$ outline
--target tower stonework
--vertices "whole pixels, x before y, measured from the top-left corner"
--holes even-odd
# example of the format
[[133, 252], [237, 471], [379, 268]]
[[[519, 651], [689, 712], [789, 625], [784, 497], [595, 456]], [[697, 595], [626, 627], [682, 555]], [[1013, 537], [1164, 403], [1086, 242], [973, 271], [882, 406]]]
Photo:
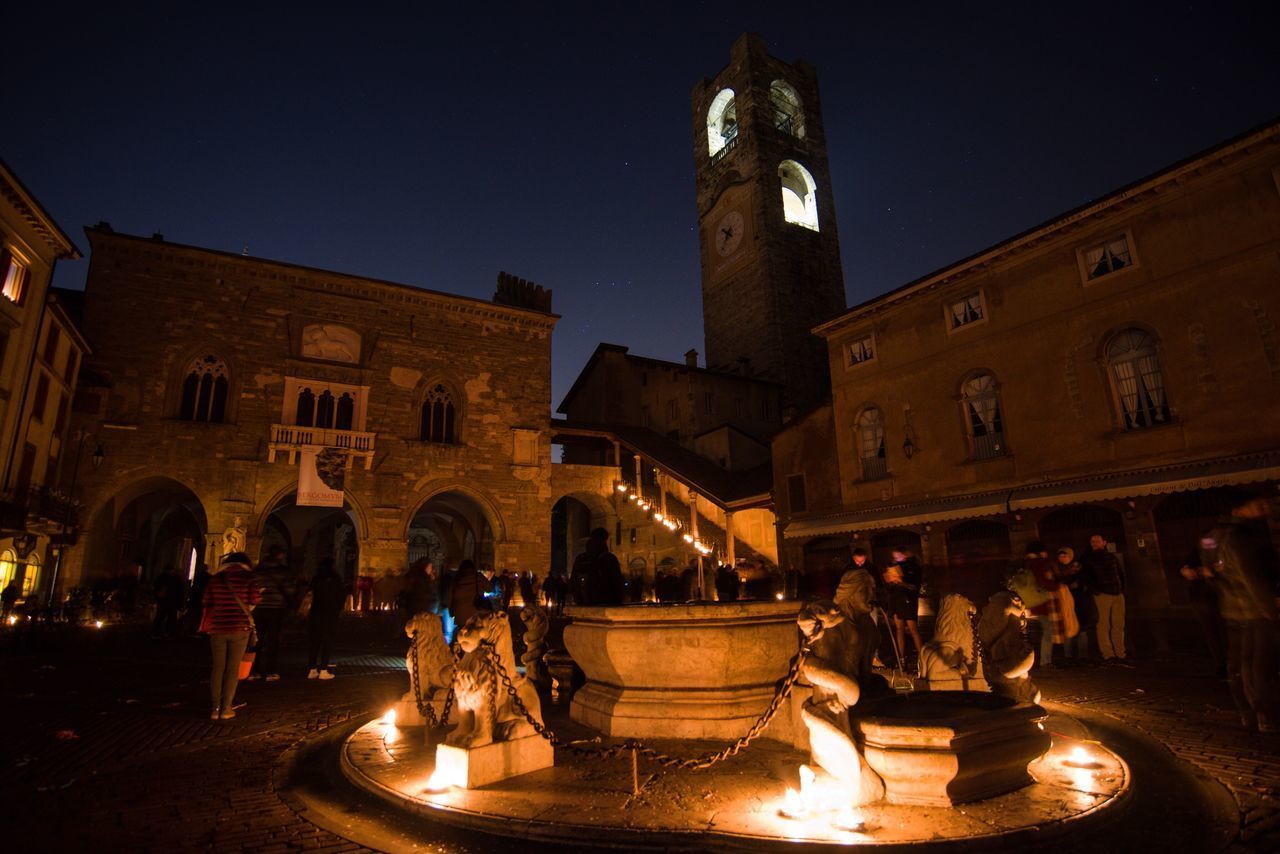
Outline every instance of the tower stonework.
[[693, 88], [692, 103], [705, 343], [709, 368], [742, 372], [784, 384], [786, 402], [804, 407], [821, 399], [829, 388], [826, 349], [809, 330], [839, 314], [846, 306], [825, 138], [815, 70], [805, 62], [786, 63], [769, 56], [759, 35], [747, 33], [733, 43], [729, 64], [711, 80], [703, 80]]

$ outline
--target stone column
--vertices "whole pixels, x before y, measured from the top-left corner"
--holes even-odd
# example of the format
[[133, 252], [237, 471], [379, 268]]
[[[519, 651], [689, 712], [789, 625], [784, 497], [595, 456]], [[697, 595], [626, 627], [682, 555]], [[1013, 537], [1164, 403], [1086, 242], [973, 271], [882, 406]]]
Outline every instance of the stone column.
[[[698, 526], [697, 493], [690, 490], [689, 495], [690, 519], [690, 534], [696, 543], [698, 539]], [[705, 599], [705, 590], [703, 574], [703, 563], [701, 553], [695, 549], [697, 565], [698, 599]]]
[[726, 563], [731, 567], [736, 566], [735, 553], [734, 530], [734, 511], [725, 510], [725, 518], [726, 552], [725, 550]]
[[642, 457], [637, 454], [633, 456], [634, 462], [634, 468], [636, 493], [642, 501], [644, 499]]
[[660, 495], [660, 512], [665, 519], [667, 516], [667, 500], [666, 477], [658, 473], [656, 477]]

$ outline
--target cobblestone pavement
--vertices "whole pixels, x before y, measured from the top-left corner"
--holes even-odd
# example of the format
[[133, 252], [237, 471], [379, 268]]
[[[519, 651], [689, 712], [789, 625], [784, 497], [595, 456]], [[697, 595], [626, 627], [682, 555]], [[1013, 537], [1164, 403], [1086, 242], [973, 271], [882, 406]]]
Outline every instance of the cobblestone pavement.
[[[339, 635], [338, 679], [322, 682], [301, 679], [302, 661], [295, 661], [281, 683], [245, 683], [238, 698], [248, 704], [233, 722], [212, 722], [207, 717], [207, 646], [202, 639], [152, 640], [140, 631], [120, 627], [68, 629], [50, 635], [0, 636], [0, 708], [4, 709], [5, 735], [0, 742], [0, 804], [4, 805], [5, 838], [23, 851], [345, 851], [364, 850], [301, 819], [273, 790], [272, 767], [292, 744], [348, 717], [383, 708], [405, 689], [401, 640], [390, 623], [348, 620]], [[1232, 792], [1240, 811], [1241, 832], [1234, 851], [1280, 851], [1280, 737], [1248, 734], [1239, 727], [1224, 682], [1200, 674], [1207, 667], [1179, 659], [1143, 661], [1135, 670], [1087, 668], [1050, 671], [1037, 678], [1048, 700], [1107, 714], [1165, 744], [1176, 757], [1203, 770]], [[301, 636], [285, 636], [299, 650]]]

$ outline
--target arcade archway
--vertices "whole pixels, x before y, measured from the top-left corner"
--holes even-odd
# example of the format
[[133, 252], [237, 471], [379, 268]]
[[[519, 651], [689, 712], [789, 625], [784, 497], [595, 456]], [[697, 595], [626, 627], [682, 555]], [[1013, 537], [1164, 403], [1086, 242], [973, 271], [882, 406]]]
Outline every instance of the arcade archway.
[[293, 574], [309, 578], [314, 575], [321, 561], [327, 558], [332, 559], [336, 571], [349, 587], [355, 585], [359, 564], [359, 532], [356, 515], [348, 503], [341, 508], [304, 506], [297, 505], [295, 495], [288, 494], [275, 503], [263, 523], [261, 554], [264, 558], [273, 547], [284, 549], [287, 564]]
[[479, 566], [492, 565], [494, 561], [494, 531], [485, 510], [476, 499], [460, 491], [447, 491], [431, 497], [416, 512], [408, 525], [406, 566], [423, 557], [429, 557], [441, 573], [452, 571], [464, 560], [473, 560]]
[[960, 593], [981, 607], [994, 592], [1003, 588], [1005, 576], [1014, 563], [1009, 528], [1004, 524], [987, 520], [972, 520], [955, 525], [946, 532], [947, 565], [938, 571], [937, 594], [939, 599], [949, 593]]
[[103, 504], [93, 515], [84, 538], [83, 577], [87, 580], [98, 578], [128, 577], [144, 582], [154, 579], [167, 566], [172, 566], [179, 575], [189, 579], [194, 577], [197, 567], [203, 564], [208, 528], [207, 516], [200, 500], [191, 489], [178, 481], [163, 477], [152, 477], [129, 485]]

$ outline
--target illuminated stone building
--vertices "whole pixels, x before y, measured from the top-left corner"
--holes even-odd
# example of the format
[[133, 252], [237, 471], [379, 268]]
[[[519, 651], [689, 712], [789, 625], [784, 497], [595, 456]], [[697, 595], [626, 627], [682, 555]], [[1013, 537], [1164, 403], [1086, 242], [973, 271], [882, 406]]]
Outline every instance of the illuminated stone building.
[[[142, 570], [145, 579], [169, 563], [189, 574], [197, 562], [217, 559], [226, 530], [241, 527], [251, 556], [274, 542], [288, 548], [295, 569], [311, 571], [319, 559], [332, 555], [347, 578], [402, 572], [410, 557], [430, 556], [446, 567], [466, 557], [516, 570], [543, 571], [549, 560], [550, 468], [550, 344], [556, 316], [550, 313], [550, 292], [503, 274], [492, 302], [279, 262], [116, 233], [105, 223], [87, 231], [93, 254], [85, 294], [83, 330], [94, 346], [77, 402], [78, 423], [102, 450], [102, 466], [81, 471], [78, 496], [84, 504], [85, 531], [66, 559], [68, 582]], [[342, 507], [297, 506], [300, 460], [307, 450], [338, 448], [348, 456]]]
[[[17, 577], [24, 596], [42, 593], [50, 582], [48, 568], [56, 562], [58, 546], [75, 527], [75, 507], [55, 489], [61, 472], [75, 464], [66, 462], [68, 417], [80, 361], [88, 348], [61, 304], [49, 291], [56, 261], [81, 257], [78, 249], [4, 163], [0, 163], [0, 463], [3, 467], [3, 495], [0, 499], [0, 589]], [[82, 448], [77, 442], [71, 456]]]
[[792, 421], [773, 439], [773, 462], [786, 561], [812, 569], [846, 557], [850, 541], [874, 548], [881, 564], [894, 544], [916, 545], [934, 568], [935, 589], [985, 598], [1028, 539], [1083, 549], [1095, 531], [1115, 542], [1128, 567], [1131, 597], [1148, 606], [1183, 601], [1186, 589], [1177, 572], [1198, 537], [1223, 511], [1227, 489], [1275, 496], [1280, 460], [1280, 125], [1271, 123], [849, 310], [814, 330], [828, 343], [832, 400]]

